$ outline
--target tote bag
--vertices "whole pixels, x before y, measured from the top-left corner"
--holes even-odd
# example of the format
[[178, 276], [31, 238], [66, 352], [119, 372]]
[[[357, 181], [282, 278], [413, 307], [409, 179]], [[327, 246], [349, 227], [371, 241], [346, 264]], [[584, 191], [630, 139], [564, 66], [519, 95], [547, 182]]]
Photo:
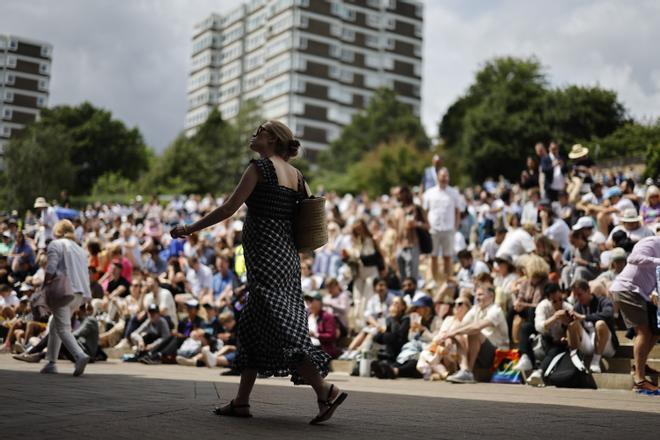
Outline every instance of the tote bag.
[[315, 197], [307, 193], [306, 186], [300, 174], [299, 177], [299, 185], [302, 185], [304, 192], [304, 198], [298, 202], [296, 211], [294, 215], [293, 230], [294, 244], [299, 252], [311, 252], [325, 245], [328, 240], [327, 220], [326, 216], [325, 207], [326, 199], [323, 197]]

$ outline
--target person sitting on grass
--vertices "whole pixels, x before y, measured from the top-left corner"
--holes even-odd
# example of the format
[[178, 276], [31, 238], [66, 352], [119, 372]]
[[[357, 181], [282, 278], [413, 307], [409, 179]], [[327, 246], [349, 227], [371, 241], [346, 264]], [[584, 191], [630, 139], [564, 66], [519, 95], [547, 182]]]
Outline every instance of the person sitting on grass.
[[462, 335], [467, 337], [467, 348], [459, 350], [460, 358], [460, 370], [446, 379], [453, 383], [475, 383], [473, 371], [475, 367], [491, 369], [497, 348], [505, 350], [509, 348], [508, 330], [505, 316], [501, 308], [494, 303], [495, 295], [494, 289], [489, 286], [478, 286], [476, 290], [476, 303], [465, 316], [458, 328], [439, 334], [437, 339], [440, 344], [448, 339], [457, 337]]

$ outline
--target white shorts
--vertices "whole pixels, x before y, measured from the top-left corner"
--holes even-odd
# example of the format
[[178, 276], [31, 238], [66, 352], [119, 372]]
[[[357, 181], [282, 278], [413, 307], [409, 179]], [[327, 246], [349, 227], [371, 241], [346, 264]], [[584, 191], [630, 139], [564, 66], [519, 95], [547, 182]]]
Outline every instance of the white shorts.
[[[590, 356], [594, 354], [595, 348], [596, 342], [595, 344], [596, 332], [589, 332], [581, 325], [581, 340], [578, 349], [580, 353], [586, 356]], [[612, 338], [610, 334], [602, 356], [606, 358], [613, 358], [616, 352], [612, 343]]]
[[454, 247], [455, 231], [446, 231], [436, 232], [432, 231], [431, 234], [433, 244], [433, 248], [431, 256], [439, 256], [450, 257], [454, 255]]

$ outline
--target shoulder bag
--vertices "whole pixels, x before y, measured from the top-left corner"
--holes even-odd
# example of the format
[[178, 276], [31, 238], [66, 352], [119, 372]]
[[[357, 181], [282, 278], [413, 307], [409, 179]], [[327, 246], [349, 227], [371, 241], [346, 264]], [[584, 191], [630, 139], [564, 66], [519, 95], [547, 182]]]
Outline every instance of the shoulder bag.
[[294, 243], [298, 251], [303, 252], [311, 252], [325, 245], [328, 241], [327, 219], [325, 209], [326, 198], [322, 197], [316, 197], [307, 193], [307, 189], [301, 174], [299, 174], [299, 186], [302, 186], [304, 197], [297, 204], [296, 210], [293, 221], [293, 233]]
[[[71, 284], [66, 274], [62, 273], [57, 273], [50, 283], [44, 285], [43, 290], [45, 297], [46, 303], [51, 310], [68, 305], [74, 298], [74, 294], [72, 290]], [[68, 243], [64, 243], [64, 252], [69, 252]]]

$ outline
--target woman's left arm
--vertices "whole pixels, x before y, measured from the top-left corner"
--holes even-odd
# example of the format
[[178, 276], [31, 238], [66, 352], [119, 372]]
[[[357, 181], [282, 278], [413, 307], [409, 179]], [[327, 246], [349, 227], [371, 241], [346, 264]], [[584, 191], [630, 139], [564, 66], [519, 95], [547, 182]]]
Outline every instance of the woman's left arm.
[[191, 234], [216, 224], [228, 218], [235, 213], [238, 209], [247, 199], [253, 191], [258, 181], [258, 172], [255, 165], [251, 164], [244, 173], [240, 181], [229, 198], [222, 205], [193, 224], [186, 227], [177, 227], [172, 232], [172, 236], [175, 238], [182, 236]]

